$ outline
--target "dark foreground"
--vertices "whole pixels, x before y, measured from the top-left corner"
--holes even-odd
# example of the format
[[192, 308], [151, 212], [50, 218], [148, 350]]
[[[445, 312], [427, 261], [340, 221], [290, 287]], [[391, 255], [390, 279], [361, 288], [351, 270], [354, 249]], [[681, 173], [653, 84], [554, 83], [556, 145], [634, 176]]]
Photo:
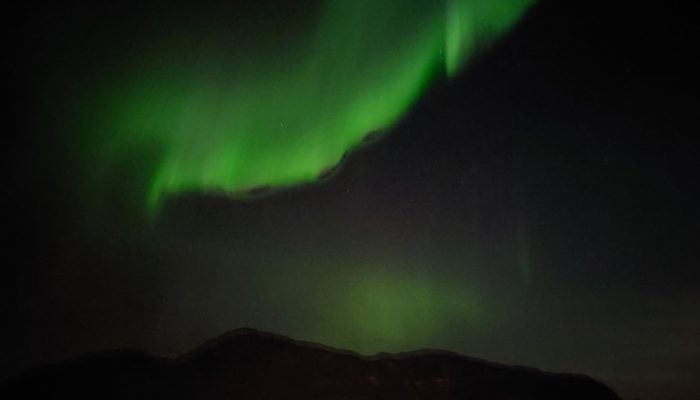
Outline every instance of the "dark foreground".
[[164, 359], [133, 351], [119, 351], [91, 355], [54, 365], [34, 369], [0, 385], [0, 399], [242, 399], [399, 399], [403, 400], [422, 399], [518, 400], [533, 399], [603, 400], [620, 398], [606, 386], [585, 376], [546, 373], [532, 369], [495, 364], [450, 353], [426, 351], [393, 355], [389, 354], [367, 357], [243, 328], [224, 335], [177, 359]]

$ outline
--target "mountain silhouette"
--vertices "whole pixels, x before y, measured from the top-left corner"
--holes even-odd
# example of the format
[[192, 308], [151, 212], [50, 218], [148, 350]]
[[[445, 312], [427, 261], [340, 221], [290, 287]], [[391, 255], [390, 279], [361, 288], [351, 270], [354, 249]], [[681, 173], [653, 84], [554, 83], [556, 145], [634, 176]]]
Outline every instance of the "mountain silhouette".
[[569, 399], [620, 400], [612, 390], [588, 377], [580, 375], [546, 373], [535, 369], [502, 365], [449, 352], [428, 350], [395, 354], [382, 353], [369, 357], [312, 343], [302, 342], [278, 335], [245, 328], [227, 333], [176, 359], [159, 358], [139, 351], [123, 350], [92, 354], [60, 363], [36, 368], [0, 384], [0, 399], [35, 398], [56, 399], [363, 399], [441, 400], [446, 399], [494, 400]]

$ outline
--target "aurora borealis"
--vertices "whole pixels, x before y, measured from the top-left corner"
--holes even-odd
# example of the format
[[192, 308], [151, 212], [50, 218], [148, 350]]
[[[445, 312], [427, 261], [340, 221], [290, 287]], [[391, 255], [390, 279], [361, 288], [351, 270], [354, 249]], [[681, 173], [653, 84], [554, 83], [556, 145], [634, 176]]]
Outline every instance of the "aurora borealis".
[[145, 203], [154, 210], [166, 193], [208, 192], [242, 193], [262, 188], [282, 187], [316, 181], [323, 173], [334, 168], [348, 151], [360, 145], [365, 136], [392, 127], [439, 74], [454, 75], [474, 53], [506, 32], [530, 6], [533, 0], [361, 1], [329, 0], [319, 4], [311, 17], [271, 41], [263, 32], [269, 22], [262, 21], [247, 30], [218, 26], [206, 30], [196, 26], [165, 37], [144, 38], [133, 54], [110, 65], [106, 73], [93, 81], [72, 112], [79, 123], [77, 149], [85, 158], [79, 172], [87, 178], [85, 191], [98, 190], [103, 177], [147, 152], [147, 161], [132, 173], [143, 175]]
[[613, 387], [624, 399], [693, 400], [699, 398], [700, 320], [696, 141], [698, 100], [690, 82], [700, 68], [692, 54], [696, 14], [669, 4], [630, 4], [624, 1], [318, 0], [81, 2], [60, 0], [49, 4], [24, 2], [4, 27], [9, 42], [6, 85], [9, 101], [3, 193], [8, 238], [0, 288], [4, 341], [0, 341], [0, 379], [33, 366], [104, 349], [135, 348], [172, 357], [228, 330], [250, 327], [369, 354], [435, 347], [497, 362], [589, 375]]

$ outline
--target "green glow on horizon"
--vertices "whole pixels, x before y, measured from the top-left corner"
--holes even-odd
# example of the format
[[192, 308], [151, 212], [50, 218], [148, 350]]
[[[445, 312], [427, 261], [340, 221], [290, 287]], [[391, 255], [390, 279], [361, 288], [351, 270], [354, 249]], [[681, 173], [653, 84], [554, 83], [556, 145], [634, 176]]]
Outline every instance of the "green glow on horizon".
[[[487, 305], [480, 295], [476, 281], [470, 282], [467, 277], [436, 273], [431, 268], [417, 268], [411, 261], [403, 260], [387, 264], [374, 262], [370, 259], [357, 264], [344, 260], [331, 267], [323, 268], [319, 265], [296, 265], [287, 271], [256, 269], [253, 287], [262, 288], [254, 296], [253, 304], [259, 305], [278, 322], [286, 315], [293, 315], [295, 319], [285, 322], [289, 334], [342, 349], [349, 349], [368, 355], [383, 351], [400, 352], [435, 346], [452, 337], [454, 332], [465, 332], [478, 330], [486, 320], [485, 312]], [[280, 326], [269, 328], [280, 331]]]
[[480, 305], [475, 292], [464, 284], [460, 286], [429, 276], [408, 276], [404, 273], [390, 273], [375, 270], [360, 272], [355, 278], [339, 284], [333, 304], [333, 312], [324, 323], [333, 327], [322, 334], [325, 342], [371, 355], [379, 351], [408, 351], [427, 346], [452, 329], [465, 329], [476, 326], [480, 319]]
[[132, 59], [119, 61], [90, 92], [80, 110], [84, 134], [79, 145], [85, 156], [86, 180], [98, 187], [104, 171], [129, 165], [143, 180], [142, 200], [152, 210], [157, 209], [164, 195], [186, 191], [240, 193], [263, 187], [283, 187], [312, 182], [335, 165], [369, 133], [388, 129], [401, 118], [441, 70], [453, 77], [474, 52], [510, 29], [535, 0], [351, 0], [326, 0], [314, 24], [301, 34], [280, 37], [275, 44], [235, 51], [238, 41], [224, 29], [194, 34], [183, 32], [145, 45]]

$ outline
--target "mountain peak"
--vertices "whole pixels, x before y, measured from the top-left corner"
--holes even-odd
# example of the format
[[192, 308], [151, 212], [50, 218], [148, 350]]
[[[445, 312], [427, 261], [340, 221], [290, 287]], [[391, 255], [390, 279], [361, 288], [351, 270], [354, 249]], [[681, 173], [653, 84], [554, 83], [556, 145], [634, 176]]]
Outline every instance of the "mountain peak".
[[88, 357], [29, 372], [0, 385], [0, 397], [7, 399], [19, 398], [122, 399], [146, 398], [183, 399], [313, 399], [367, 399], [446, 400], [468, 398], [473, 400], [500, 399], [523, 400], [566, 398], [572, 400], [619, 400], [618, 396], [605, 386], [585, 376], [546, 373], [533, 369], [496, 364], [444, 351], [421, 351], [395, 354], [383, 353], [368, 357], [318, 344], [298, 341], [285, 336], [249, 328], [241, 328], [220, 335], [177, 359], [169, 360], [146, 356], [135, 358], [129, 354], [111, 353], [110, 357]]

